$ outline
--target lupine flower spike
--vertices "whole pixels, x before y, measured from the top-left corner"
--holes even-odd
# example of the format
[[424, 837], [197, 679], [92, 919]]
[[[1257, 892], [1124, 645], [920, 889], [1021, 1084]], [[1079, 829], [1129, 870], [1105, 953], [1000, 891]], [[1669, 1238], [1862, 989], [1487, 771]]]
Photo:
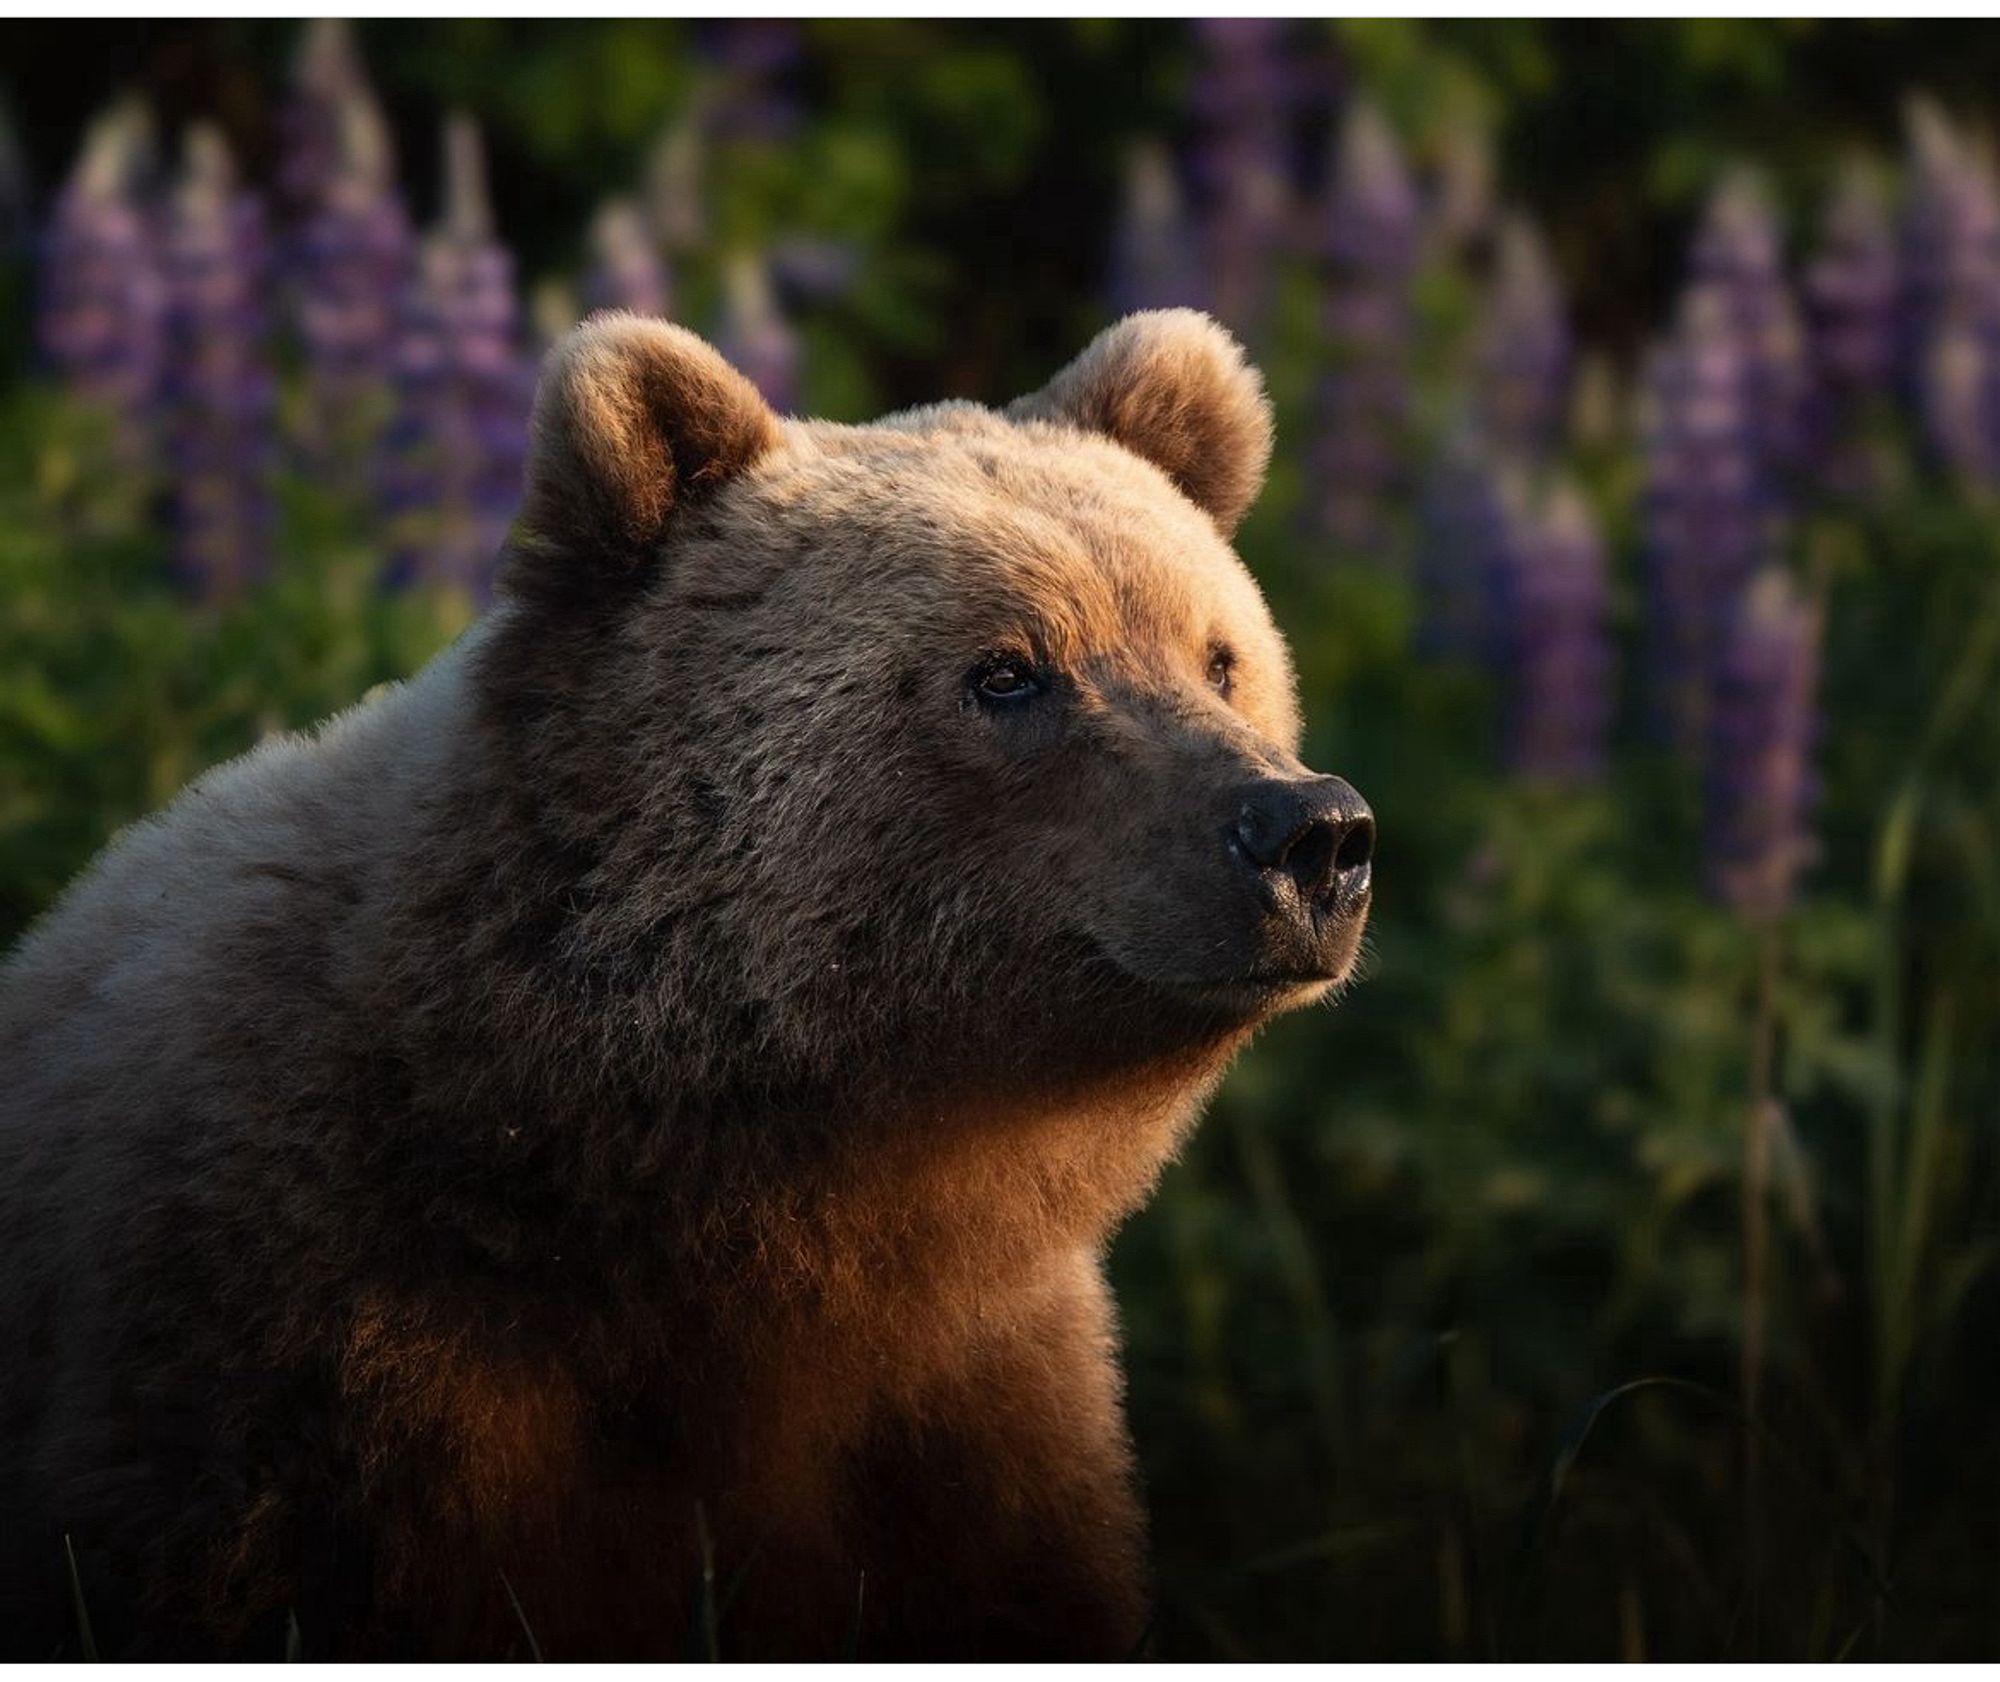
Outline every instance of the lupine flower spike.
[[1810, 375], [1803, 329], [1785, 274], [1781, 235], [1767, 195], [1755, 177], [1741, 171], [1725, 180], [1711, 199], [1694, 239], [1689, 272], [1690, 289], [1713, 294], [1725, 329], [1734, 340], [1755, 430], [1754, 445], [1774, 488], [1797, 470], [1802, 459]]
[[1146, 141], [1135, 147], [1128, 162], [1124, 200], [1111, 252], [1110, 290], [1113, 313], [1178, 306], [1199, 307], [1204, 295], [1199, 252], [1169, 151], [1159, 141]]
[[1850, 493], [1866, 491], [1876, 480], [1861, 437], [1870, 411], [1894, 395], [1899, 349], [1901, 281], [1894, 225], [1883, 183], [1864, 161], [1856, 159], [1843, 172], [1825, 208], [1818, 250], [1805, 277], [1804, 289], [1814, 372], [1814, 417], [1809, 431], [1819, 453], [1819, 477], [1830, 489]]
[[417, 278], [408, 295], [397, 360], [399, 403], [390, 499], [412, 537], [399, 556], [395, 573], [457, 584], [482, 597], [490, 586], [492, 564], [518, 504], [533, 376], [523, 352], [512, 260], [494, 234], [478, 132], [470, 117], [451, 117], [445, 132], [446, 192], [443, 221], [424, 241]]
[[1949, 470], [1976, 485], [2000, 484], [2000, 419], [1995, 398], [2000, 389], [2000, 185], [1983, 150], [1961, 136], [1935, 106], [1920, 101], [1911, 109], [1909, 186], [1903, 233], [1905, 296], [1903, 387], [1918, 409], [1931, 454]]
[[1538, 456], [1554, 442], [1563, 420], [1572, 347], [1561, 286], [1544, 242], [1532, 223], [1516, 214], [1502, 221], [1497, 236], [1494, 277], [1480, 326], [1477, 353], [1478, 406], [1488, 435], [1501, 450], [1526, 457]]
[[114, 453], [128, 468], [143, 465], [152, 454], [165, 357], [165, 286], [154, 232], [137, 199], [136, 188], [148, 155], [150, 136], [144, 116], [133, 106], [116, 108], [91, 126], [80, 160], [58, 200], [42, 252], [38, 330], [42, 352], [75, 395], [110, 418]]
[[1718, 619], [1762, 567], [1775, 558], [1783, 527], [1781, 513], [1766, 469], [1747, 356], [1721, 297], [1711, 289], [1696, 289], [1683, 299], [1677, 330], [1648, 366], [1644, 436], [1645, 484], [1642, 512], [1653, 673], [1661, 721], [1682, 751], [1692, 756], [1702, 740], [1714, 662]]
[[233, 161], [220, 131], [200, 124], [187, 135], [185, 165], [171, 197], [162, 245], [168, 300], [168, 444], [174, 484], [177, 571], [188, 585], [202, 595], [229, 595], [264, 574], [271, 558], [274, 517], [270, 488], [275, 387], [269, 364], [262, 299], [269, 255], [260, 205], [238, 187]]
[[1816, 787], [1812, 769], [1819, 652], [1819, 615], [1780, 569], [1762, 574], [1730, 611], [1721, 641], [1715, 695], [1708, 725], [1704, 771], [1706, 872], [1709, 890], [1718, 901], [1755, 920], [1769, 921], [1790, 906], [1799, 872], [1815, 852], [1808, 821]]
[[1420, 228], [1418, 199], [1400, 147], [1382, 116], [1365, 102], [1352, 106], [1338, 145], [1321, 246], [1328, 266], [1324, 319], [1333, 365], [1319, 392], [1316, 437], [1311, 451], [1313, 510], [1319, 531], [1344, 546], [1361, 547], [1380, 536], [1384, 500], [1398, 485], [1410, 416], [1408, 353], [1412, 331], [1410, 297], [1417, 261]]
[[336, 110], [335, 158], [317, 185], [315, 203], [296, 230], [289, 247], [290, 288], [306, 373], [308, 452], [319, 472], [332, 471], [354, 490], [372, 455], [388, 409], [402, 299], [409, 285], [415, 244], [407, 210], [395, 184], [393, 144], [380, 110], [355, 69]]
[[1200, 56], [1190, 100], [1199, 124], [1191, 163], [1201, 211], [1210, 307], [1241, 337], [1256, 339], [1269, 310], [1273, 260], [1286, 237], [1290, 201], [1288, 129], [1293, 97], [1292, 72], [1282, 52], [1284, 23], [1247, 17], [1199, 19], [1194, 25]]
[[1495, 212], [1494, 197], [1495, 165], [1491, 140], [1483, 127], [1466, 117], [1449, 122], [1442, 135], [1435, 177], [1434, 203], [1428, 220], [1427, 235], [1434, 248], [1446, 253], [1462, 252], [1481, 243], [1492, 230]]
[[1574, 487], [1559, 483], [1538, 506], [1515, 497], [1498, 579], [1499, 654], [1506, 698], [1507, 760], [1513, 773], [1533, 781], [1575, 783], [1601, 775], [1612, 708], [1613, 663], [1608, 632], [1608, 605], [1602, 541], [1588, 503]]
[[670, 315], [672, 298], [668, 268], [636, 201], [619, 198], [604, 204], [593, 221], [589, 235], [590, 265], [584, 283], [584, 309], [588, 311], [614, 309], [662, 319]]
[[723, 310], [716, 337], [717, 346], [730, 361], [754, 383], [770, 405], [782, 414], [795, 411], [799, 400], [799, 350], [797, 337], [778, 307], [765, 263], [753, 253], [738, 253], [725, 268]]
[[345, 166], [346, 128], [354, 101], [369, 98], [366, 80], [350, 23], [338, 18], [315, 18], [306, 25], [293, 63], [291, 92], [279, 114], [279, 192], [285, 211], [302, 220], [322, 207], [328, 190]]
[[1460, 427], [1438, 453], [1427, 474], [1420, 499], [1416, 556], [1418, 595], [1422, 611], [1417, 637], [1422, 653], [1435, 658], [1487, 658], [1493, 642], [1494, 587], [1508, 535], [1508, 504], [1490, 452], [1476, 428]]

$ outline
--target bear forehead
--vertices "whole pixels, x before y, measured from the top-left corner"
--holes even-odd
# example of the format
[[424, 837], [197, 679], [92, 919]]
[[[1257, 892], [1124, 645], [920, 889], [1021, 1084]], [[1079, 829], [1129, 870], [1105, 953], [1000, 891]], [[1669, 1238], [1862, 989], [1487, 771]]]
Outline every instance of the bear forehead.
[[1281, 660], [1280, 645], [1257, 586], [1208, 516], [1186, 499], [1160, 470], [1107, 439], [1060, 425], [1013, 423], [972, 404], [946, 404], [863, 426], [789, 421], [783, 441], [724, 495], [713, 530], [719, 551], [752, 547], [868, 600], [892, 594], [923, 619], [948, 627], [989, 620], [997, 632], [1024, 614], [1060, 642], [1094, 643], [1138, 637], [1178, 642], [1221, 636]]

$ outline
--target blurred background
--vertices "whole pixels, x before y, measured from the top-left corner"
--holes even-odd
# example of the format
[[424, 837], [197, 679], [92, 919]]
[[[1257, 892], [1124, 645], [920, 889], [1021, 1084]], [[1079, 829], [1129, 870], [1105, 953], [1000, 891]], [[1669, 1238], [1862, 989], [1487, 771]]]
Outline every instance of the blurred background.
[[516, 499], [535, 359], [554, 333], [599, 306], [663, 313], [708, 333], [783, 407], [851, 420], [942, 395], [999, 401], [1035, 385], [1122, 310], [1187, 302], [1215, 311], [1266, 367], [1280, 416], [1280, 459], [1242, 543], [1298, 653], [1315, 763], [1351, 777], [1383, 824], [1369, 977], [1338, 1007], [1270, 1030], [1112, 1259], [1129, 1335], [1131, 1410], [1161, 1557], [1156, 1652], [1171, 1657], [1992, 1657], [2000, 1648], [2000, 1420], [1989, 1359], [2000, 1329], [2000, 163], [1992, 133], [2000, 31], [1921, 23], [1229, 23], [181, 23], [0, 26], [0, 941], [10, 940], [111, 835], [209, 764], [409, 672], [476, 614]]

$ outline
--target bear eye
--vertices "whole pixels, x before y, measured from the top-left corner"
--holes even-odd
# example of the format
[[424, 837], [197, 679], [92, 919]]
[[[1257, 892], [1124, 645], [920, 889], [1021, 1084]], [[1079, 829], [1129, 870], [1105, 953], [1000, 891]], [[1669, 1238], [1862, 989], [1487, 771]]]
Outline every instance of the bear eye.
[[1024, 657], [996, 654], [984, 660], [971, 673], [969, 681], [975, 696], [984, 704], [998, 706], [1016, 705], [1041, 694], [1049, 687], [1045, 674]]
[[1222, 645], [1213, 645], [1210, 650], [1206, 673], [1207, 682], [1218, 694], [1226, 698], [1230, 695], [1233, 685], [1233, 677], [1236, 661], [1233, 651]]

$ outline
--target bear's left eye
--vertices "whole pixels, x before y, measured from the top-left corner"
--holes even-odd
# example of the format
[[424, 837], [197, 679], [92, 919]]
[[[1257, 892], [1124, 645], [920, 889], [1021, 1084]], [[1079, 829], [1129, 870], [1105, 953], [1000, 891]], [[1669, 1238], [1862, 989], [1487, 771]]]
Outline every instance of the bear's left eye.
[[1024, 657], [995, 655], [981, 662], [969, 676], [969, 686], [979, 702], [992, 706], [1006, 706], [1021, 703], [1045, 692], [1048, 687], [1047, 675]]
[[1210, 650], [1206, 673], [1207, 682], [1220, 695], [1228, 699], [1233, 687], [1233, 677], [1236, 661], [1233, 651], [1222, 645], [1214, 645]]

